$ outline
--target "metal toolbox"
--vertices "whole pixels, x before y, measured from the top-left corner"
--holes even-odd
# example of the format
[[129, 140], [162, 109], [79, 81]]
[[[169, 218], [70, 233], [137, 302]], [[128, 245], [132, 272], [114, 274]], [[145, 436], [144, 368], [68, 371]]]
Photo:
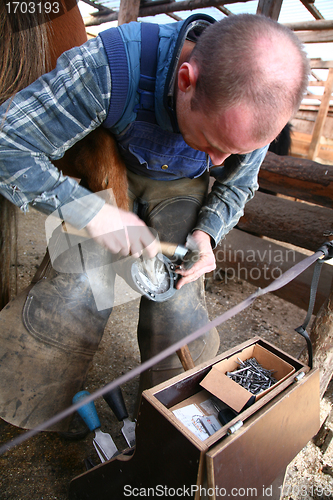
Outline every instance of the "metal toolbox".
[[[143, 392], [137, 421], [135, 449], [126, 451], [115, 458], [88, 471], [72, 480], [69, 492], [69, 500], [99, 499], [100, 500], [121, 499], [130, 496], [149, 496], [153, 498], [170, 496], [199, 499], [229, 496], [236, 498], [263, 498], [280, 499], [285, 470], [288, 464], [316, 433], [320, 426], [319, 370], [310, 368], [259, 337], [255, 337], [215, 358], [161, 384]], [[247, 349], [252, 346], [262, 348], [292, 367], [289, 374], [251, 405], [243, 410], [232, 420], [204, 440], [195, 435], [174, 413], [174, 409], [203, 399], [201, 383], [215, 365]]]

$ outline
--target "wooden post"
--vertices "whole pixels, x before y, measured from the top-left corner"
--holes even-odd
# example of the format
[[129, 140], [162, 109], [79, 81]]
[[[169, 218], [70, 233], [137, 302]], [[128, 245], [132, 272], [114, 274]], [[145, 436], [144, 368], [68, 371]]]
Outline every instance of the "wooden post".
[[333, 374], [333, 281], [329, 296], [319, 311], [315, 319], [311, 329], [310, 336], [313, 347], [314, 361], [314, 366], [319, 368], [320, 372], [320, 396], [322, 399]]
[[256, 14], [266, 15], [264, 16], [269, 17], [274, 20], [278, 20], [282, 4], [282, 0], [259, 0]]
[[185, 345], [177, 351], [177, 354], [180, 360], [185, 371], [186, 371], [195, 367], [195, 365], [192, 357], [188, 347], [189, 346]]
[[331, 96], [333, 88], [333, 68], [330, 68], [328, 74], [327, 80], [326, 80], [324, 93], [321, 102], [318, 113], [313, 132], [308, 154], [308, 159], [314, 160], [317, 156], [320, 145], [320, 141], [322, 133], [330, 103]]
[[128, 23], [132, 21], [136, 21], [139, 13], [140, 4], [140, 0], [121, 0], [120, 5], [118, 16], [118, 25]]
[[17, 294], [17, 283], [16, 279], [17, 263], [17, 221], [16, 219], [17, 207], [0, 195], [0, 260], [1, 264], [0, 281], [0, 310], [7, 304], [12, 297], [11, 290], [12, 286], [14, 288], [13, 293]]

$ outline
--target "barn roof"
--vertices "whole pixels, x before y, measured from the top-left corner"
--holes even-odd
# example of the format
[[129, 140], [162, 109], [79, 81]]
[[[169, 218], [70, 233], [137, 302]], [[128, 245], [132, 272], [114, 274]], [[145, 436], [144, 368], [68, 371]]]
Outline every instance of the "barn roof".
[[[306, 42], [306, 47], [311, 58], [320, 58], [328, 60], [332, 59], [333, 49], [333, 2], [329, 0], [283, 0], [281, 9], [278, 19], [280, 23], [291, 25], [290, 27], [300, 30], [301, 26], [295, 26], [304, 23], [309, 23], [306, 33], [304, 33], [302, 41]], [[173, 21], [187, 18], [194, 10], [206, 13], [219, 20], [227, 15], [245, 13], [257, 13], [259, 0], [245, 0], [241, 1], [233, 0], [226, 1], [214, 0], [141, 0], [138, 20], [144, 20], [149, 22], [168, 23]], [[117, 20], [120, 2], [134, 2], [139, 0], [79, 0], [79, 6], [88, 31], [95, 35], [99, 32], [117, 24]], [[322, 30], [324, 23], [329, 23], [328, 29]], [[180, 6], [189, 10], [178, 10]], [[151, 11], [155, 15], [148, 15]]]
[[[213, 0], [198, 0], [189, 2], [182, 0], [141, 0], [140, 7], [140, 14], [145, 14], [149, 8], [153, 8], [158, 13], [153, 16], [157, 17], [154, 22], [170, 22], [170, 17], [174, 19], [178, 18], [184, 19], [190, 15], [193, 10], [201, 9], [200, 11], [208, 12], [216, 19], [221, 19], [226, 15], [244, 13], [256, 13], [258, 4], [258, 0], [244, 0], [240, 2], [236, 0], [223, 1]], [[279, 21], [283, 23], [318, 20], [322, 19], [329, 20], [333, 20], [333, 2], [329, 0], [283, 0], [279, 17]], [[93, 17], [98, 24], [110, 21], [113, 15], [119, 12], [120, 0], [80, 0], [79, 5], [87, 19], [88, 25], [93, 22]], [[185, 6], [185, 10], [178, 10], [179, 8]], [[212, 4], [215, 6], [206, 7], [207, 4]], [[186, 10], [186, 4], [188, 4], [188, 10]], [[169, 10], [172, 6], [174, 10]]]

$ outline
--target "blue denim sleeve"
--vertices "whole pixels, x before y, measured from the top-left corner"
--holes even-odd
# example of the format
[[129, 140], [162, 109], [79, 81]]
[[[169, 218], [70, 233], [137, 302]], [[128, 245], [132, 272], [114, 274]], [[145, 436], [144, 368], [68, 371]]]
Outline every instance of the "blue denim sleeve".
[[47, 214], [72, 201], [77, 200], [71, 207], [66, 220], [78, 228], [84, 227], [102, 207], [104, 203], [98, 195], [89, 196], [89, 207], [85, 207], [85, 203], [81, 198], [91, 193], [82, 187], [73, 179], [63, 176], [51, 162], [62, 157], [66, 150], [102, 123], [105, 119], [110, 102], [111, 82], [110, 72], [101, 39], [97, 37], [64, 53], [58, 60], [56, 69], [45, 75], [4, 103], [0, 108], [0, 193], [23, 210], [27, 210], [30, 205]]
[[258, 175], [261, 164], [265, 157], [268, 146], [244, 155], [231, 155], [225, 162], [223, 166], [212, 169], [211, 173], [216, 179], [204, 205], [200, 210], [196, 226], [193, 230], [200, 230], [205, 232], [211, 236], [213, 247], [215, 247], [230, 231], [237, 223], [244, 212], [244, 205], [254, 196], [255, 192], [258, 188]]

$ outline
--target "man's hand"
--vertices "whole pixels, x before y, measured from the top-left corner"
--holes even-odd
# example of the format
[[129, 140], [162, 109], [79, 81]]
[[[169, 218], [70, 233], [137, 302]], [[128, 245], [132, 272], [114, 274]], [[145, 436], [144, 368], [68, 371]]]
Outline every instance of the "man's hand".
[[98, 243], [107, 248], [110, 252], [115, 254], [119, 253], [125, 256], [130, 254], [136, 258], [144, 252], [146, 257], [152, 258], [158, 253], [159, 249], [157, 240], [143, 221], [133, 213], [121, 210], [111, 205], [105, 204], [95, 217], [86, 225], [86, 229], [91, 237], [95, 239]]
[[187, 270], [180, 269], [176, 271], [183, 276], [177, 283], [176, 288], [179, 289], [187, 283], [197, 280], [200, 276], [213, 270], [216, 268], [216, 263], [214, 254], [212, 249], [210, 237], [207, 233], [197, 230], [192, 235], [192, 237], [195, 241], [197, 243], [200, 256], [199, 260], [193, 265], [191, 269]]

